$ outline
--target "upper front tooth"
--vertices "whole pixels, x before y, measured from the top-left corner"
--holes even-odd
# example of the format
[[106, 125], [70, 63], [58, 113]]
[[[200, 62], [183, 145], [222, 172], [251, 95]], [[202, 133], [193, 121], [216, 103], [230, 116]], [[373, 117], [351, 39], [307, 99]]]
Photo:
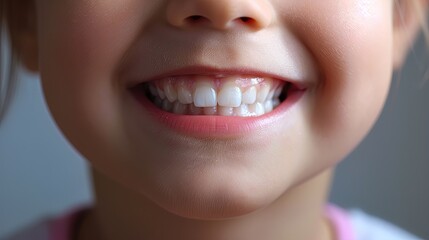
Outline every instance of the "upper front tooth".
[[220, 106], [229, 107], [237, 107], [241, 105], [242, 97], [241, 89], [237, 86], [236, 86], [234, 82], [230, 81], [232, 82], [227, 82], [224, 84], [219, 92], [218, 97], [218, 103]]
[[213, 85], [212, 81], [198, 81], [196, 84], [195, 88], [194, 97], [194, 105], [198, 107], [215, 107], [217, 104], [217, 99], [216, 92]]

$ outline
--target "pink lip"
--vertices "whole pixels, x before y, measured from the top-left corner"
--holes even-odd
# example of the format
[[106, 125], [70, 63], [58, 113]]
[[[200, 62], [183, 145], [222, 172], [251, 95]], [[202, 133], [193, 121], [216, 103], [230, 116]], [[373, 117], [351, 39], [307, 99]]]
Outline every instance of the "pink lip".
[[272, 128], [278, 122], [286, 123], [285, 121], [290, 121], [289, 110], [304, 96], [306, 89], [301, 90], [297, 88], [295, 91], [291, 91], [290, 95], [279, 106], [269, 113], [256, 117], [237, 117], [217, 116], [195, 115], [178, 115], [164, 111], [155, 106], [144, 94], [136, 94], [131, 91], [137, 103], [142, 111], [146, 112], [145, 116], [149, 115], [152, 120], [173, 131], [179, 133], [189, 136], [207, 138], [207, 137], [216, 138], [243, 136], [247, 134], [256, 133], [260, 130]]

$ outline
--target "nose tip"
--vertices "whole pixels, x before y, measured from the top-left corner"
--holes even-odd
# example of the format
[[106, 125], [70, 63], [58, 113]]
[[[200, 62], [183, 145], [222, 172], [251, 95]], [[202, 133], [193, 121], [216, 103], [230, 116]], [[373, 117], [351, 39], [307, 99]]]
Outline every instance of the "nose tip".
[[167, 20], [170, 25], [181, 28], [209, 27], [212, 28], [222, 30], [239, 27], [247, 27], [257, 31], [267, 27], [271, 24], [273, 17], [273, 13], [272, 8], [266, 0], [180, 0], [171, 0], [167, 8]]

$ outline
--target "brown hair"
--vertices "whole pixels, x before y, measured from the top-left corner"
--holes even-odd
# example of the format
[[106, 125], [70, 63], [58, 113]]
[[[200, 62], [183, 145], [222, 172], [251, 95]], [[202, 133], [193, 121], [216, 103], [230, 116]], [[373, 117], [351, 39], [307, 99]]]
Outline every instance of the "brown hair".
[[[6, 113], [12, 99], [15, 88], [17, 84], [17, 80], [16, 76], [18, 63], [18, 56], [16, 52], [12, 48], [8, 50], [8, 45], [7, 22], [7, 13], [8, 1], [4, 0], [0, 0], [0, 125]], [[2, 60], [5, 58], [7, 59], [6, 63]]]
[[[0, 127], [3, 118], [6, 113], [12, 99], [13, 95], [18, 79], [16, 78], [19, 59], [19, 54], [13, 46], [10, 40], [15, 36], [11, 36], [10, 31], [8, 32], [10, 26], [16, 24], [15, 22], [6, 22], [9, 18], [8, 13], [12, 0], [4, 0], [0, 0]], [[426, 14], [422, 10], [422, 2], [418, 0], [413, 0], [412, 5], [418, 18], [421, 23], [423, 33], [429, 46], [429, 27], [426, 18]], [[395, 7], [401, 6], [401, 0], [395, 0]], [[4, 57], [9, 57], [6, 67], [3, 60]], [[8, 50], [8, 46], [12, 46]], [[5, 54], [9, 52], [11, 54]]]
[[414, 0], [413, 2], [412, 0], [413, 6], [415, 9], [415, 11], [418, 16], [419, 21], [421, 25], [421, 28], [426, 40], [428, 47], [429, 45], [429, 27], [426, 14], [422, 11], [422, 4], [420, 1]]

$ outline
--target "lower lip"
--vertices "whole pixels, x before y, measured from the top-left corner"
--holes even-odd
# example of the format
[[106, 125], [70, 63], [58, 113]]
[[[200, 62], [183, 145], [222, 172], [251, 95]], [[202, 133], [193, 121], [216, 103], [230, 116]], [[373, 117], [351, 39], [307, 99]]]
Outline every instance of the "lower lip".
[[284, 123], [291, 117], [288, 114], [290, 110], [304, 95], [306, 91], [302, 90], [303, 91], [294, 91], [278, 106], [272, 111], [257, 117], [245, 117], [209, 115], [180, 115], [171, 113], [164, 111], [157, 107], [144, 95], [138, 95], [131, 93], [136, 101], [142, 108], [142, 110], [147, 112], [152, 119], [175, 132], [195, 137], [219, 137], [217, 138], [241, 136], [246, 134], [253, 133], [275, 126], [276, 121]]

